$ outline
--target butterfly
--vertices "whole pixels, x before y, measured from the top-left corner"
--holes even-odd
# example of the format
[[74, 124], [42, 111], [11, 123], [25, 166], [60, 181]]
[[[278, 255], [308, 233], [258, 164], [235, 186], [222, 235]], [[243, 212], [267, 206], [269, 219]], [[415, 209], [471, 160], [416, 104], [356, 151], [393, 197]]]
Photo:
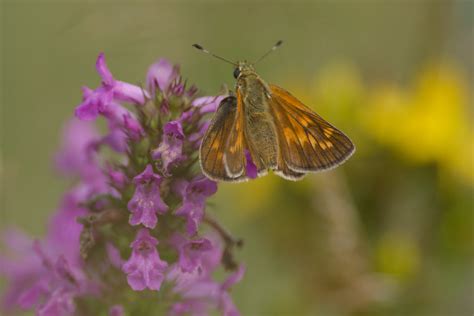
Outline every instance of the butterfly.
[[288, 180], [300, 180], [308, 173], [331, 169], [345, 162], [355, 152], [355, 146], [347, 136], [305, 105], [290, 93], [281, 87], [267, 83], [256, 73], [254, 65], [283, 43], [279, 41], [254, 64], [244, 61], [233, 63], [208, 51], [198, 44], [193, 44], [195, 48], [234, 65], [233, 75], [236, 80], [236, 90], [221, 101], [203, 138], [199, 151], [201, 169], [208, 178], [218, 181], [238, 182], [265, 175], [270, 170]]

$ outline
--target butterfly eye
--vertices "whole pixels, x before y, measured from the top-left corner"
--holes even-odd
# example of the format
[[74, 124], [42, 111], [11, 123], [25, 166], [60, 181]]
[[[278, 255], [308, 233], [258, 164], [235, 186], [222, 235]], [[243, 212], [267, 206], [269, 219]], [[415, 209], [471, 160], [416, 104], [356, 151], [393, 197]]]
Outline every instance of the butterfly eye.
[[240, 73], [240, 69], [239, 68], [235, 68], [233, 74], [234, 78], [237, 79]]

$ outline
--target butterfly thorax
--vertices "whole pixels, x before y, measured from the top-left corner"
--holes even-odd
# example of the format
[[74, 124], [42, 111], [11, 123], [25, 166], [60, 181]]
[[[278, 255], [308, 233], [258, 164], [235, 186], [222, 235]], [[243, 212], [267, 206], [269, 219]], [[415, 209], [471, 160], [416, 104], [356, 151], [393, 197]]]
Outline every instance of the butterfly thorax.
[[267, 106], [266, 101], [270, 96], [270, 90], [267, 84], [256, 72], [252, 64], [245, 61], [238, 62], [238, 66], [235, 70], [234, 75], [237, 74], [236, 79], [236, 90], [241, 92], [239, 93], [247, 99], [243, 101], [251, 101], [255, 108], [255, 110], [263, 111], [267, 110], [266, 107]]

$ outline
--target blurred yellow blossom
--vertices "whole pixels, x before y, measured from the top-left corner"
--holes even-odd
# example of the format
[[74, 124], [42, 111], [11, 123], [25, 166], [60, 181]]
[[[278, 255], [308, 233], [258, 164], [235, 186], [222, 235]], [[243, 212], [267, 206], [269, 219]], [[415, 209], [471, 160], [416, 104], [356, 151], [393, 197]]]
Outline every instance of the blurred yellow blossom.
[[363, 83], [357, 68], [354, 64], [346, 61], [340, 61], [331, 63], [321, 69], [318, 75], [313, 82], [313, 90], [318, 100], [318, 111], [323, 111], [332, 118], [340, 118], [345, 121], [354, 119], [353, 115], [359, 106], [363, 99], [365, 94]]
[[412, 275], [416, 273], [420, 266], [420, 254], [419, 249], [415, 242], [405, 234], [398, 232], [390, 232], [383, 235], [377, 242], [375, 253], [375, 257], [377, 270], [385, 274], [387, 274], [401, 281], [409, 279]]
[[463, 77], [455, 68], [442, 64], [428, 66], [418, 75], [413, 86], [405, 91], [396, 85], [390, 84], [381, 85], [370, 90], [367, 107], [361, 109], [361, 123], [367, 134], [382, 144], [390, 146], [407, 160], [416, 163], [437, 162], [442, 169], [473, 182], [474, 176], [472, 168], [473, 136], [468, 107], [468, 91]]

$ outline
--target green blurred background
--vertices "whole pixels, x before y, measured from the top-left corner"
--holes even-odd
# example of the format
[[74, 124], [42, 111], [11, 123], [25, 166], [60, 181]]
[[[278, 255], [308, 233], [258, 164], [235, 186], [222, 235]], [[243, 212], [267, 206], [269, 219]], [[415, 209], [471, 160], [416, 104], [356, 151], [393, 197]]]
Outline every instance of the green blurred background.
[[285, 87], [350, 136], [357, 146], [357, 153], [342, 167], [329, 172], [309, 176], [297, 183], [285, 181], [273, 175], [243, 184], [222, 184], [209, 209], [236, 235], [245, 239], [245, 246], [237, 255], [247, 266], [247, 275], [232, 293], [243, 315], [473, 315], [473, 183], [473, 29], [474, 6], [472, 1], [357, 1], [289, 2], [181, 1], [160, 3], [155, 1], [5, 1], [1, 2], [1, 136], [2, 161], [1, 174], [1, 228], [16, 225], [36, 236], [43, 235], [47, 219], [68, 184], [56, 176], [51, 159], [58, 145], [62, 126], [81, 100], [81, 85], [97, 86], [100, 80], [94, 69], [96, 55], [103, 50], [115, 77], [133, 83], [143, 83], [147, 68], [156, 58], [165, 57], [181, 65], [182, 74], [200, 87], [204, 94], [217, 94], [224, 83], [233, 86], [232, 68], [193, 49], [190, 45], [196, 42], [229, 59], [255, 59], [279, 39], [285, 40], [285, 45], [258, 66], [259, 73], [268, 81]]

